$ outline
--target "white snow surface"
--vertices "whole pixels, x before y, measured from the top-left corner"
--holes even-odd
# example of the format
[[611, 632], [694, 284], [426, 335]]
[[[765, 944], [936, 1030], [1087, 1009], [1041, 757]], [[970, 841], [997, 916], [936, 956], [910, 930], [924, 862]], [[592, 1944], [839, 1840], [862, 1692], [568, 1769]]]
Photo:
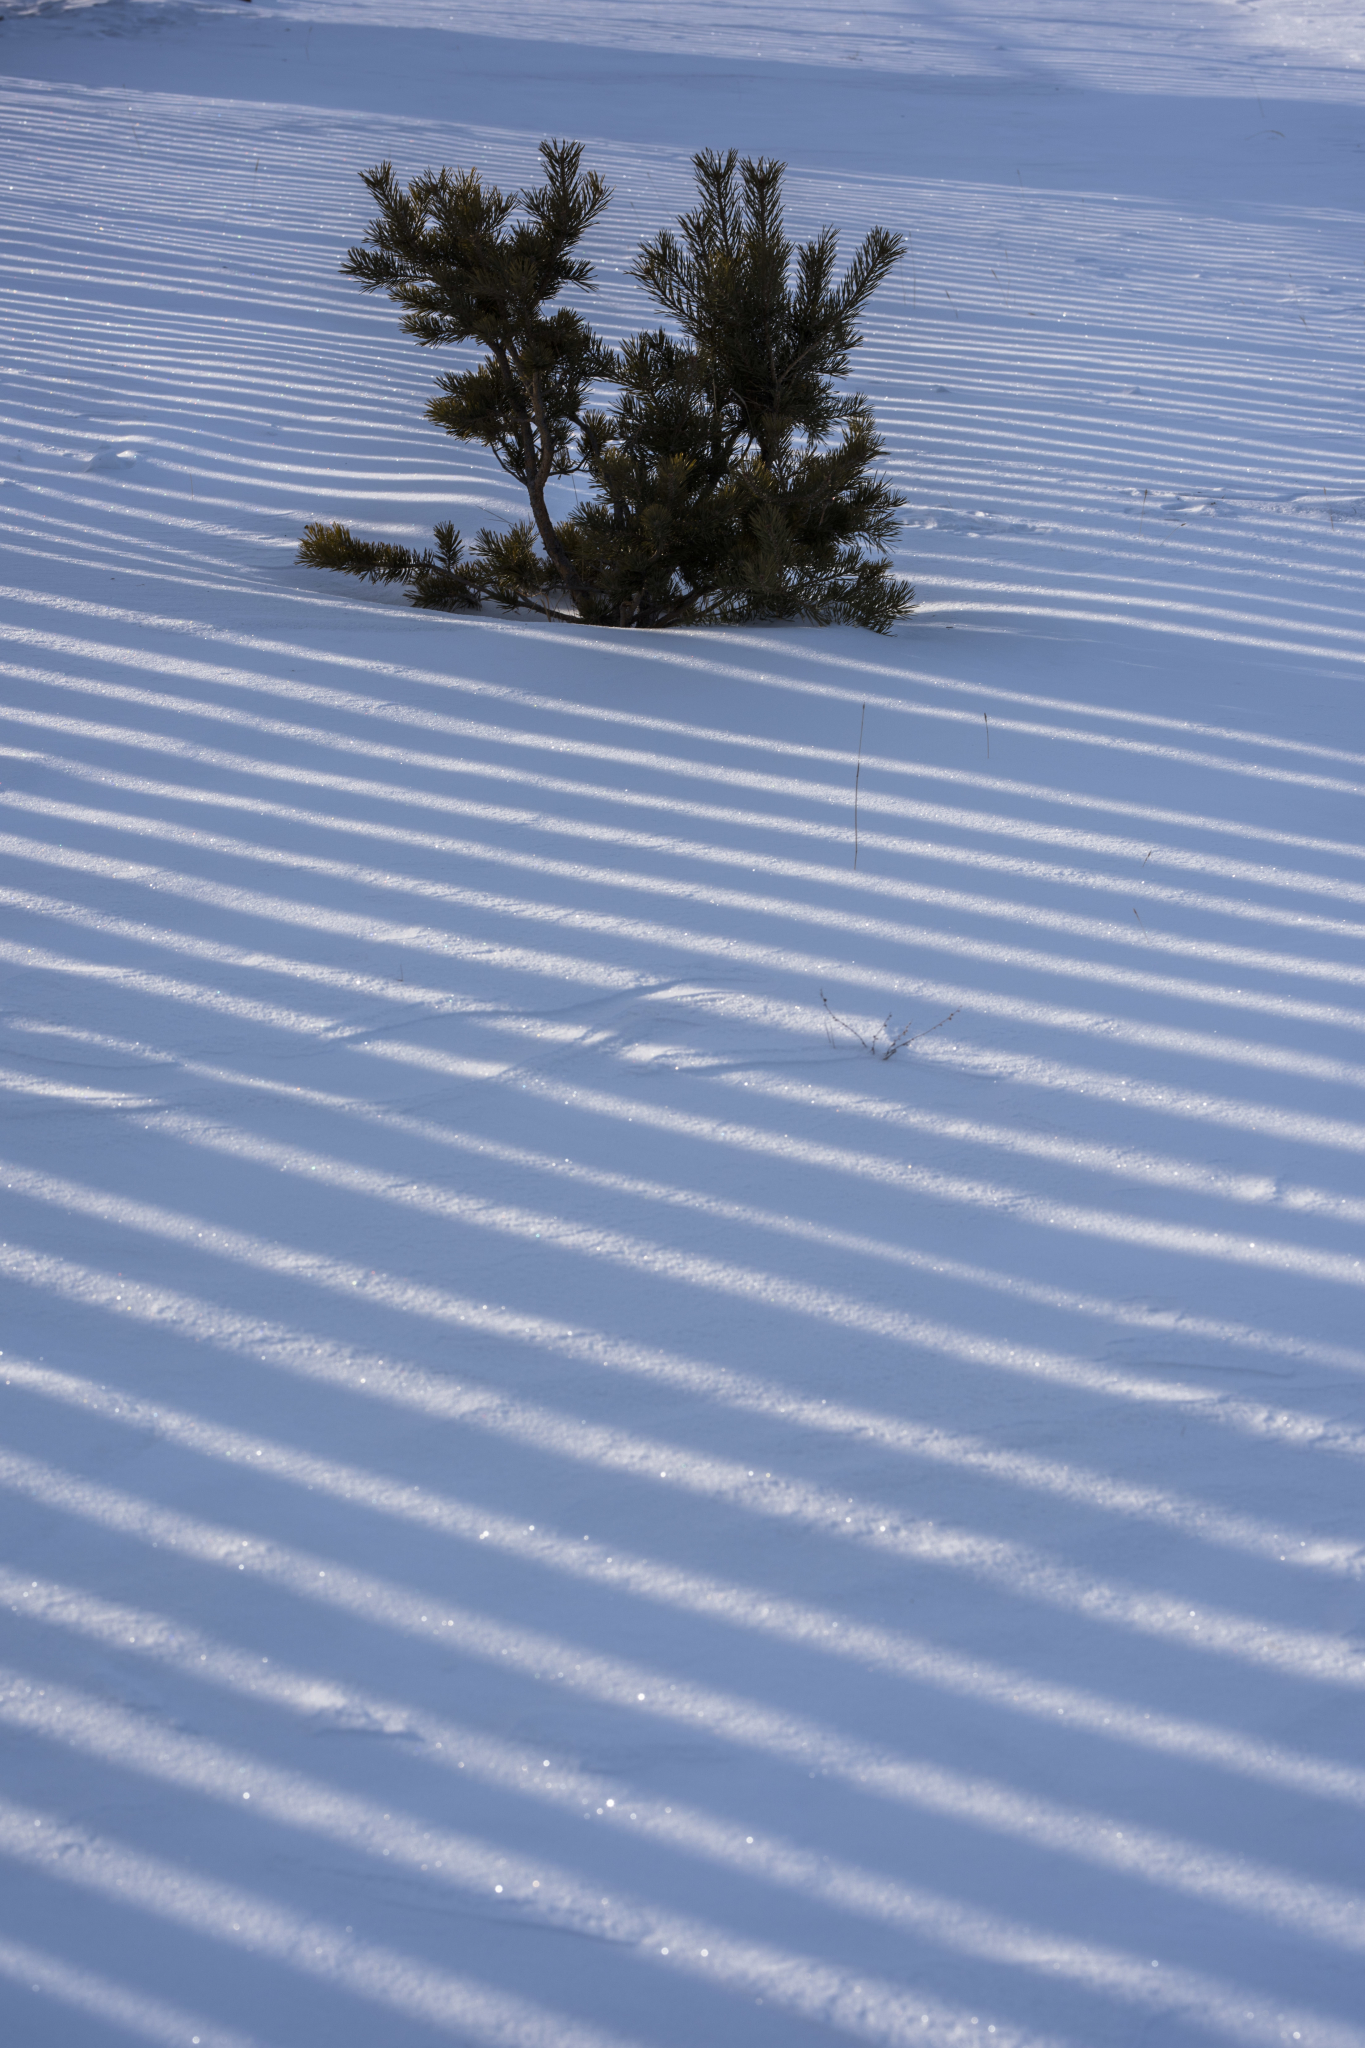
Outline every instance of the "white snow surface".
[[[4, 1324], [0, 1325], [0, 2039], [16, 2048], [813, 2048], [830, 2043], [1142, 2048], [1365, 2044], [1365, 1092], [1364, 620], [1365, 40], [1358, 1], [878, 0], [863, 6], [514, 0], [114, 0], [5, 12], [0, 542]], [[616, 635], [522, 619], [436, 616], [292, 561], [310, 518], [403, 537], [519, 513], [502, 473], [422, 421], [435, 369], [336, 268], [368, 217], [360, 166], [455, 163], [522, 183], [544, 133], [579, 136], [617, 194], [593, 247], [608, 334], [650, 318], [624, 271], [635, 242], [686, 204], [692, 149], [730, 145], [787, 159], [792, 223], [911, 234], [857, 362], [909, 504], [897, 555], [922, 608], [890, 636], [797, 629]], [[887, 1060], [863, 1049], [881, 1024], [920, 1035]]]

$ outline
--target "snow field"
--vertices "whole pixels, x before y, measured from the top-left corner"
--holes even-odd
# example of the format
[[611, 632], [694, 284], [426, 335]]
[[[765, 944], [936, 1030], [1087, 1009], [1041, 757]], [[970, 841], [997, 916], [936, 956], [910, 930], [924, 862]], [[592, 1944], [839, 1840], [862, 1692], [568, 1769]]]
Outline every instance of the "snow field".
[[[565, 118], [530, 125], [515, 59], [540, 10], [471, 15], [438, 77], [446, 10], [406, 7], [381, 54], [372, 9], [255, 5], [252, 16], [123, 7], [6, 25], [3, 688], [3, 1489], [3, 2031], [26, 2044], [397, 2044], [998, 2043], [1361, 2043], [1361, 1643], [1362, 795], [1358, 210], [1342, 167], [1357, 92], [1331, 15], [1264, 122], [1239, 106], [1194, 174], [1206, 112], [1179, 99], [1266, 84], [1234, 40], [1199, 62], [1136, 7], [988, 66], [980, 98], [917, 54], [917, 33], [979, 52], [984, 11], [867, 10], [880, 42], [822, 123], [825, 15], [689, 8], [581, 11], [558, 85]], [[608, 334], [643, 317], [622, 270], [637, 240], [687, 203], [686, 145], [746, 104], [761, 146], [790, 155], [793, 218], [909, 227], [915, 261], [883, 297], [859, 364], [910, 504], [899, 557], [924, 611], [892, 638], [785, 631], [619, 636], [433, 616], [292, 565], [306, 519], [407, 536], [519, 513], [505, 478], [421, 421], [434, 370], [335, 269], [365, 220], [358, 165], [474, 161], [505, 183], [529, 174], [542, 126], [580, 133], [619, 195], [595, 246]], [[1162, 90], [1168, 147], [1135, 176], [1136, 97]], [[870, 1033], [885, 1017], [928, 1035], [880, 1062], [824, 1009]], [[902, 148], [875, 77], [924, 72]], [[932, 168], [976, 136], [977, 176]]]

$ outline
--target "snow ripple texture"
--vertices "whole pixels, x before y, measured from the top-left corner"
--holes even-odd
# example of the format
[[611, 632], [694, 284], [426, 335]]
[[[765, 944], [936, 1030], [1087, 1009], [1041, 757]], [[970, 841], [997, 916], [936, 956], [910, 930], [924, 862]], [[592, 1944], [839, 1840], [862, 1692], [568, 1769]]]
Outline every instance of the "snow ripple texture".
[[[1359, 9], [916, 4], [762, 6], [113, 1], [4, 19], [0, 488], [0, 960], [0, 1344], [0, 2036], [25, 2047], [816, 2048], [818, 2043], [1365, 2048], [1365, 1399], [1365, 785]], [[336, 270], [365, 221], [360, 165], [462, 163], [520, 182], [542, 134], [571, 132], [615, 187], [591, 314], [613, 336], [646, 317], [625, 270], [636, 242], [687, 203], [689, 151], [727, 143], [788, 158], [792, 222], [903, 228], [913, 253], [870, 317], [859, 365], [909, 508], [897, 552], [922, 611], [890, 638], [783, 630], [627, 636], [428, 614], [293, 564], [302, 525], [336, 517], [401, 539], [520, 515], [506, 478], [421, 420], [434, 369]]]

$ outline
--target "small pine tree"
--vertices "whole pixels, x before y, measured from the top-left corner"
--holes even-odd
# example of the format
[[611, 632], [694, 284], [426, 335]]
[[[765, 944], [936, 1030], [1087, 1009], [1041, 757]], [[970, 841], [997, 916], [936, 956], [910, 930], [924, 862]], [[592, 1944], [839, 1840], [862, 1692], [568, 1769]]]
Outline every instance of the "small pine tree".
[[424, 347], [474, 341], [486, 351], [475, 370], [440, 376], [441, 394], [428, 403], [426, 416], [460, 438], [480, 442], [526, 490], [543, 556], [537, 556], [531, 528], [480, 532], [473, 557], [467, 557], [453, 525], [436, 528], [437, 553], [355, 540], [343, 525], [308, 527], [298, 558], [315, 566], [349, 571], [375, 581], [405, 583], [415, 604], [442, 609], [475, 608], [486, 596], [509, 606], [548, 601], [556, 584], [589, 603], [545, 505], [545, 485], [579, 467], [574, 445], [588, 385], [612, 373], [612, 358], [577, 312], [551, 304], [565, 288], [592, 289], [590, 266], [572, 252], [611, 196], [596, 174], [580, 175], [581, 146], [549, 141], [540, 147], [546, 182], [521, 196], [524, 218], [508, 226], [518, 201], [481, 180], [477, 171], [427, 173], [403, 188], [387, 162], [361, 175], [379, 209], [364, 246], [350, 248], [341, 269], [370, 292], [384, 291], [404, 309], [402, 327]]
[[[836, 389], [860, 340], [856, 321], [905, 248], [902, 237], [874, 228], [837, 284], [834, 229], [795, 249], [783, 230], [782, 164], [703, 152], [694, 159], [700, 204], [677, 227], [642, 244], [631, 273], [682, 333], [644, 332], [609, 351], [575, 311], [549, 306], [565, 287], [592, 289], [590, 265], [572, 253], [611, 195], [594, 173], [582, 174], [578, 144], [542, 143], [545, 184], [520, 196], [525, 218], [509, 226], [517, 201], [469, 174], [430, 173], [403, 189], [387, 164], [363, 176], [380, 209], [366, 248], [351, 249], [343, 268], [369, 290], [384, 290], [405, 308], [403, 327], [425, 345], [476, 340], [486, 351], [476, 369], [444, 376], [427, 415], [462, 439], [480, 442], [527, 491], [533, 519], [500, 534], [484, 528], [469, 555], [450, 524], [436, 528], [437, 553], [355, 540], [343, 525], [308, 527], [299, 560], [406, 586], [414, 603], [445, 609], [533, 605], [550, 615], [627, 626], [791, 618], [857, 623], [882, 632], [914, 607], [910, 586], [892, 577], [885, 553], [902, 500], [873, 469], [884, 450], [865, 399]], [[566, 520], [552, 521], [544, 500], [547, 481], [578, 471], [593, 487]], [[594, 382], [617, 386], [610, 414], [584, 403]]]

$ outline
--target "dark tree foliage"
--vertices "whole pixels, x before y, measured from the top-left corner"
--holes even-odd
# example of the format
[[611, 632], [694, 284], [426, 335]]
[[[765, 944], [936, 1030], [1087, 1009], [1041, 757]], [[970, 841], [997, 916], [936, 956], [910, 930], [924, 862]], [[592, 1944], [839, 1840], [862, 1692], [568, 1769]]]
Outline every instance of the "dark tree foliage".
[[[694, 159], [699, 205], [640, 248], [631, 273], [672, 324], [607, 349], [577, 312], [553, 303], [564, 289], [592, 289], [590, 265], [572, 253], [611, 195], [594, 173], [582, 173], [578, 144], [542, 143], [545, 183], [516, 199], [468, 174], [429, 173], [403, 188], [387, 164], [363, 175], [380, 212], [342, 270], [404, 307], [403, 327], [425, 346], [474, 341], [485, 353], [473, 369], [443, 375], [427, 416], [460, 438], [482, 444], [526, 490], [533, 519], [501, 532], [483, 528], [468, 553], [452, 525], [437, 526], [435, 552], [355, 539], [343, 525], [308, 527], [299, 560], [405, 586], [414, 604], [443, 609], [534, 606], [552, 616], [625, 626], [783, 619], [857, 623], [882, 632], [914, 607], [910, 586], [891, 576], [885, 551], [903, 501], [874, 469], [884, 450], [865, 399], [837, 388], [860, 341], [858, 318], [905, 248], [901, 237], [879, 228], [868, 234], [840, 279], [834, 229], [795, 247], [784, 232], [781, 163], [703, 152]], [[549, 480], [579, 472], [590, 486], [569, 518], [552, 520], [545, 500]], [[593, 385], [615, 387], [609, 412], [587, 404]]]

